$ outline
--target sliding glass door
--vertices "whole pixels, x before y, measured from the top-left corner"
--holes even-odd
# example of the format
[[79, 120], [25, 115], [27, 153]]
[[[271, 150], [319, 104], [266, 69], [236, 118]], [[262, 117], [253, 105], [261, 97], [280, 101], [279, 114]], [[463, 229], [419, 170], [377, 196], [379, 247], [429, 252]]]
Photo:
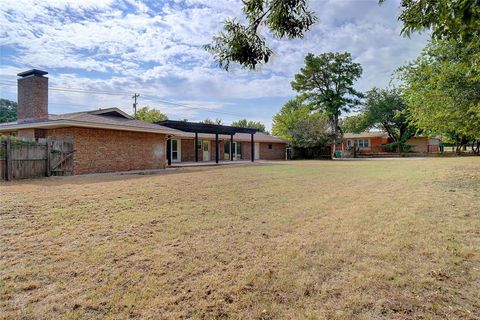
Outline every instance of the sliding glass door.
[[[232, 150], [233, 156], [233, 160], [238, 160], [242, 159], [242, 149], [241, 142], [233, 142], [233, 146]], [[230, 158], [230, 141], [224, 141], [224, 160], [229, 160]]]

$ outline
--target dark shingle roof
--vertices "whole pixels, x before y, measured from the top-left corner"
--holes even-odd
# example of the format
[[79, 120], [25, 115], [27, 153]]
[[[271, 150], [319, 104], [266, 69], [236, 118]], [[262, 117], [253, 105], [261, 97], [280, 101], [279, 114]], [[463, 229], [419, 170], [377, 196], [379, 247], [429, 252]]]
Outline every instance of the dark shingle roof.
[[[112, 126], [119, 129], [128, 131], [129, 129], [133, 131], [155, 131], [168, 134], [177, 135], [181, 133], [180, 131], [163, 126], [134, 119], [130, 116], [117, 108], [110, 108], [108, 109], [100, 109], [92, 111], [68, 113], [64, 114], [50, 114], [47, 119], [41, 121], [25, 123], [26, 126], [31, 127], [37, 123], [43, 127], [47, 124], [55, 125], [64, 121], [69, 122], [70, 126], [80, 125], [97, 126], [100, 128], [103, 126], [107, 127]], [[24, 124], [16, 122], [9, 122], [11, 123], [0, 124], [0, 129], [7, 130], [9, 126], [15, 126], [17, 129]]]

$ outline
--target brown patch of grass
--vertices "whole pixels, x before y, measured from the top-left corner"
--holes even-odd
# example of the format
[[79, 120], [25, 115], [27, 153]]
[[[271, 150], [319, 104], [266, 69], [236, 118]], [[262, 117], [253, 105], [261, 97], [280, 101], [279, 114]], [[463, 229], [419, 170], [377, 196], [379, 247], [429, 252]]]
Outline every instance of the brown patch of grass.
[[276, 319], [280, 318], [327, 319], [475, 319], [480, 312], [480, 162], [477, 158], [338, 162], [299, 161], [282, 164], [180, 170], [176, 173], [144, 176], [84, 176], [21, 182], [0, 185], [0, 313], [3, 318], [73, 319], [110, 318]]

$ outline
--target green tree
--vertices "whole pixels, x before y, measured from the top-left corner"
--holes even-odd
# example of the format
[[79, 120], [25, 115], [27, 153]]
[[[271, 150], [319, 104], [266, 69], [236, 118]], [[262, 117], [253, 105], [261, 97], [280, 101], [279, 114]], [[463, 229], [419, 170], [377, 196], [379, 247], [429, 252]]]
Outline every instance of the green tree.
[[475, 140], [480, 140], [480, 67], [474, 68], [467, 57], [472, 56], [472, 47], [465, 47], [463, 42], [450, 40], [434, 40], [428, 45], [417, 59], [398, 70], [399, 77], [403, 82], [403, 96], [409, 108], [409, 119], [420, 129], [431, 135], [440, 135], [445, 139], [453, 139], [459, 147]]
[[328, 144], [332, 142], [330, 130], [329, 129], [330, 125], [329, 118], [322, 112], [316, 111], [312, 112], [310, 106], [303, 104], [301, 99], [297, 98], [287, 102], [282, 108], [273, 118], [273, 122], [272, 131], [274, 135], [289, 141], [292, 146], [305, 148], [306, 147], [314, 147]]
[[207, 124], [222, 125], [223, 123], [223, 121], [222, 120], [217, 118], [218, 119], [213, 120], [209, 118], [206, 118], [206, 119], [200, 122], [201, 123]]
[[18, 108], [17, 102], [6, 99], [0, 99], [0, 123], [2, 123], [16, 121], [17, 117], [17, 106]]
[[[406, 35], [425, 30], [431, 30], [433, 39], [440, 39], [461, 40], [478, 44], [478, 37], [480, 37], [480, 2], [477, 0], [401, 0], [400, 8], [401, 12], [398, 19], [403, 22], [402, 34]], [[379, 0], [380, 4], [387, 0]]]
[[365, 126], [364, 115], [361, 113], [358, 114], [346, 116], [345, 118], [339, 120], [339, 128], [340, 126], [342, 132], [345, 133], [347, 132], [352, 133], [359, 133], [365, 130]]
[[302, 98], [308, 103], [313, 110], [321, 110], [330, 118], [332, 134], [336, 141], [340, 131], [339, 124], [339, 118], [342, 112], [350, 111], [353, 107], [359, 105], [362, 94], [354, 89], [353, 84], [362, 75], [362, 69], [360, 64], [353, 62], [350, 53], [334, 53], [330, 52], [321, 54], [317, 57], [310, 53], [305, 57], [305, 65], [295, 77], [294, 81], [291, 82], [292, 88], [301, 94]]
[[320, 111], [316, 111], [304, 118], [299, 118], [291, 129], [291, 137], [292, 135], [291, 144], [294, 146], [305, 148], [311, 147], [324, 146], [333, 142], [331, 133], [329, 129], [330, 125], [329, 118], [326, 114]]
[[266, 129], [265, 125], [258, 121], [253, 121], [245, 119], [243, 119], [236, 121], [232, 122], [231, 126], [237, 127], [248, 128], [252, 128], [256, 129], [261, 132], [269, 134], [268, 133], [268, 131]]
[[265, 37], [259, 33], [259, 28], [264, 27], [270, 31], [273, 36], [280, 39], [285, 38], [293, 39], [298, 38], [303, 38], [304, 35], [316, 21], [316, 18], [308, 6], [308, 0], [243, 0], [243, 13], [245, 14], [247, 23], [243, 24], [234, 19], [227, 19], [224, 23], [224, 31], [214, 37], [211, 44], [205, 45], [205, 49], [213, 54], [220, 67], [227, 70], [232, 62], [240, 64], [243, 68], [254, 69], [258, 64], [267, 63], [273, 52], [267, 45]]
[[161, 121], [169, 119], [168, 118], [165, 114], [158, 110], [153, 108], [150, 108], [146, 106], [137, 110], [135, 118], [142, 121], [149, 122], [156, 122]]
[[277, 136], [284, 139], [288, 141], [293, 141], [292, 132], [292, 128], [295, 126], [298, 119], [302, 119], [308, 117], [311, 111], [310, 107], [303, 105], [301, 99], [297, 98], [285, 103], [281, 109], [273, 118], [272, 131], [273, 135]]
[[415, 134], [415, 130], [408, 120], [408, 111], [407, 106], [400, 94], [399, 89], [384, 89], [374, 88], [366, 93], [365, 107], [361, 110], [363, 130], [375, 128], [381, 129], [387, 133], [392, 141], [401, 147], [405, 144], [405, 142]]

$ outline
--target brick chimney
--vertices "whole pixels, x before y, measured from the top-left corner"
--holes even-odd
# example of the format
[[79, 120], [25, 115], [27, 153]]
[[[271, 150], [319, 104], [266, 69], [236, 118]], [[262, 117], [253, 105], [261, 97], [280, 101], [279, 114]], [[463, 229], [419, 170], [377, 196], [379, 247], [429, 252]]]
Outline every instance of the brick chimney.
[[40, 121], [48, 119], [48, 78], [44, 76], [49, 72], [33, 69], [17, 74], [20, 78], [17, 80], [18, 96], [18, 100], [17, 119], [18, 123], [23, 123]]

